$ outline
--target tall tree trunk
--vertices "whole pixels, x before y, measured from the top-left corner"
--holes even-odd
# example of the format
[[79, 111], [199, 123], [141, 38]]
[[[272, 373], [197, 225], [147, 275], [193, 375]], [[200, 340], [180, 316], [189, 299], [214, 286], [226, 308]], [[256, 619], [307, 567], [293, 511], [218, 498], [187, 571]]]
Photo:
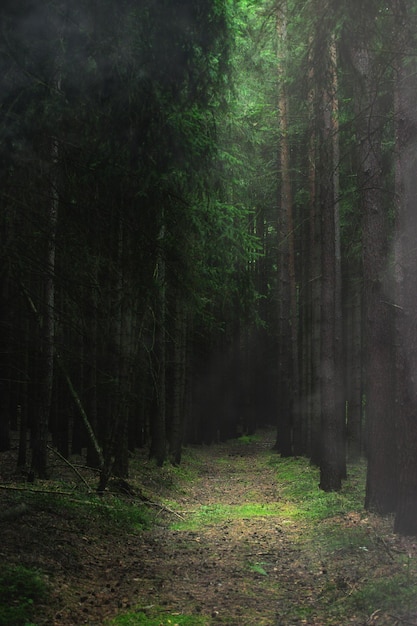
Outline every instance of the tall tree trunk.
[[346, 361], [345, 368], [346, 372], [347, 422], [347, 452], [349, 461], [354, 462], [360, 459], [363, 450], [362, 398], [363, 394], [362, 381], [363, 360], [362, 355], [362, 282], [358, 279], [359, 273], [356, 269], [356, 263], [353, 267], [350, 263], [347, 271], [353, 279], [348, 278], [347, 282], [345, 302], [346, 336], [345, 342], [346, 350]]
[[[84, 369], [85, 373], [86, 389], [85, 393], [86, 399], [86, 410], [93, 432], [97, 434], [98, 426], [98, 404], [97, 391], [98, 379], [97, 370], [98, 348], [98, 299], [97, 294], [98, 270], [96, 259], [93, 263], [91, 279], [92, 283], [86, 296], [87, 308], [87, 313], [85, 325], [84, 345], [84, 349], [86, 364]], [[99, 458], [97, 451], [90, 438], [87, 439], [87, 465], [95, 468], [99, 467]]]
[[294, 228], [293, 209], [293, 200], [290, 163], [289, 116], [289, 101], [286, 82], [288, 78], [286, 74], [287, 40], [287, 7], [285, 1], [280, 7], [277, 17], [277, 27], [279, 46], [278, 71], [279, 89], [278, 107], [281, 145], [280, 146], [280, 161], [281, 183], [280, 209], [281, 215], [280, 243], [283, 266], [288, 275], [282, 282], [282, 289], [288, 289], [289, 311], [281, 313], [289, 315], [287, 324], [290, 335], [290, 354], [287, 359], [291, 363], [290, 380], [290, 414], [288, 418], [291, 424], [293, 453], [301, 454], [301, 416], [300, 393], [299, 356], [298, 333], [299, 333], [298, 320], [297, 289], [296, 280]]
[[417, 244], [417, 110], [415, 105], [417, 100], [417, 64], [415, 60], [415, 46], [410, 29], [413, 18], [411, 3], [393, 0], [391, 4], [396, 22], [398, 60], [396, 66], [395, 105], [396, 159], [395, 175], [396, 195], [396, 234], [394, 254], [395, 305], [396, 314], [395, 325], [396, 404], [395, 409], [397, 428], [398, 462], [398, 494], [395, 531], [407, 535], [417, 535], [417, 387], [416, 382], [417, 360]]
[[10, 317], [11, 313], [9, 296], [10, 278], [9, 264], [7, 259], [3, 254], [1, 259], [3, 267], [0, 270], [0, 451], [10, 450], [10, 373], [9, 368], [11, 348], [11, 321]]
[[179, 465], [181, 461], [185, 424], [186, 373], [187, 343], [187, 317], [184, 300], [181, 296], [177, 294], [175, 305], [175, 318], [174, 325], [173, 348], [172, 405], [172, 412], [170, 428], [169, 453], [171, 462], [175, 465]]
[[345, 383], [344, 360], [343, 310], [342, 301], [342, 269], [341, 246], [340, 205], [340, 185], [339, 181], [340, 173], [340, 148], [338, 82], [338, 64], [336, 40], [333, 33], [329, 45], [330, 77], [331, 128], [332, 142], [334, 215], [335, 258], [335, 364], [337, 373], [336, 378], [336, 414], [340, 421], [338, 431], [338, 444], [339, 450], [340, 474], [343, 479], [347, 477], [346, 460], [346, 430], [345, 407]]
[[166, 440], [166, 271], [165, 248], [165, 221], [163, 213], [162, 215], [162, 222], [159, 235], [158, 242], [159, 247], [157, 265], [155, 270], [156, 286], [157, 291], [156, 295], [155, 316], [155, 340], [153, 366], [154, 392], [154, 410], [151, 423], [151, 441], [150, 456], [155, 459], [158, 465], [162, 466], [166, 458], [167, 451]]
[[355, 95], [357, 128], [358, 162], [358, 178], [363, 220], [362, 233], [365, 355], [365, 388], [367, 423], [367, 451], [368, 463], [365, 507], [383, 513], [395, 510], [397, 490], [396, 481], [396, 467], [393, 395], [392, 346], [392, 307], [387, 302], [384, 283], [388, 254], [388, 218], [384, 187], [385, 176], [383, 171], [381, 109], [378, 96], [376, 67], [371, 56], [371, 23], [366, 19], [366, 10], [361, 15], [361, 28], [351, 35], [353, 43], [352, 58], [360, 89]]
[[320, 367], [321, 355], [321, 224], [317, 188], [316, 166], [318, 161], [317, 156], [317, 130], [315, 122], [315, 109], [316, 91], [314, 69], [314, 59], [310, 40], [309, 69], [309, 79], [308, 106], [310, 123], [308, 149], [308, 166], [309, 212], [309, 248], [310, 254], [309, 273], [309, 298], [311, 310], [311, 363], [309, 403], [309, 448], [311, 463], [318, 466], [320, 462], [321, 403]]
[[46, 478], [48, 474], [47, 457], [48, 430], [51, 407], [54, 369], [55, 333], [55, 268], [56, 246], [56, 234], [59, 204], [57, 171], [59, 154], [58, 141], [53, 137], [51, 149], [51, 163], [49, 177], [50, 198], [49, 205], [46, 209], [46, 254], [43, 289], [42, 324], [40, 337], [41, 341], [39, 376], [39, 404], [34, 436], [32, 444], [32, 469], [40, 478]]
[[321, 248], [322, 252], [321, 313], [321, 443], [320, 466], [320, 488], [326, 491], [340, 490], [344, 470], [344, 452], [341, 446], [342, 436], [341, 431], [344, 414], [344, 406], [341, 381], [342, 375], [340, 341], [340, 314], [341, 299], [338, 293], [340, 286], [338, 262], [338, 237], [337, 200], [335, 184], [335, 170], [339, 165], [335, 158], [335, 133], [333, 117], [335, 109], [334, 100], [337, 96], [334, 82], [333, 53], [334, 39], [330, 38], [324, 51], [325, 57], [320, 78], [321, 86], [321, 114], [319, 150], [320, 167], [319, 178], [319, 195], [322, 224]]

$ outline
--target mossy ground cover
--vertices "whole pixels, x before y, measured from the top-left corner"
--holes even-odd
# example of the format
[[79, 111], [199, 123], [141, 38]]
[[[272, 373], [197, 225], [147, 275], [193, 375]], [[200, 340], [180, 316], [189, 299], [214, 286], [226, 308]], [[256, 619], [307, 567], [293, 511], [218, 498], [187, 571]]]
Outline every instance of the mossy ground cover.
[[18, 565], [9, 565], [4, 563], [0, 565], [0, 626], [29, 626], [35, 611], [35, 603], [44, 599], [47, 595], [47, 587], [45, 582], [37, 571]]
[[168, 614], [162, 609], [154, 608], [151, 612], [145, 613], [141, 611], [122, 615], [111, 621], [111, 626], [207, 626], [209, 623], [208, 618], [201, 617], [194, 615]]
[[24, 513], [16, 520], [0, 522], [4, 540], [0, 548], [1, 561], [20, 567], [45, 584], [46, 595], [29, 594], [28, 588], [12, 603], [2, 600], [3, 607], [27, 609], [27, 624], [65, 626], [84, 624], [91, 626], [170, 626], [174, 625], [281, 626], [300, 624], [317, 626], [417, 624], [417, 541], [393, 535], [391, 522], [363, 511], [365, 464], [349, 467], [349, 475], [340, 493], [325, 494], [318, 489], [319, 473], [304, 459], [284, 459], [272, 452], [273, 435], [263, 434], [222, 444], [186, 449], [182, 466], [158, 468], [144, 456], [133, 461], [130, 479], [133, 494], [122, 494], [111, 487], [102, 499], [73, 488], [69, 496], [58, 493], [68, 488], [68, 483], [53, 481], [35, 488], [56, 489], [56, 494], [0, 492], [3, 508], [25, 505]]

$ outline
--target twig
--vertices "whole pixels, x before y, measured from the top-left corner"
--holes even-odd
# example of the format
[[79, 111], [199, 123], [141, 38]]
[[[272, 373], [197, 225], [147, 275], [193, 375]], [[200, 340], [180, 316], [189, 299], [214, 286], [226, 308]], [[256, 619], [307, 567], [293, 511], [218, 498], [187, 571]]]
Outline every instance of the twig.
[[382, 544], [389, 557], [394, 561], [395, 560], [390, 547], [388, 546], [386, 542], [382, 536], [378, 535], [377, 538]]
[[59, 451], [48, 444], [47, 448], [53, 452], [72, 469], [80, 479], [86, 486], [89, 492], [91, 492], [91, 489], [88, 483], [74, 465], [70, 463], [70, 461], [63, 456]]
[[31, 493], [39, 494], [43, 494], [62, 495], [69, 496], [74, 495], [70, 492], [58, 491], [38, 489], [34, 489], [26, 487], [17, 487], [9, 485], [4, 485], [0, 484], [0, 489], [10, 490]]
[[100, 468], [96, 468], [91, 466], [79, 464], [77, 463], [78, 464], [73, 464], [76, 468], [88, 470], [92, 472], [99, 473], [101, 472]]
[[387, 613], [386, 615], [391, 618], [396, 620], [396, 623], [399, 623], [411, 626], [415, 626], [416, 621], [409, 621], [408, 618], [403, 618], [399, 616]]
[[183, 521], [185, 521], [185, 518], [180, 514], [166, 506], [162, 504], [154, 502], [148, 499], [144, 501], [147, 505], [152, 506], [159, 508], [163, 511], [165, 511], [176, 516]]

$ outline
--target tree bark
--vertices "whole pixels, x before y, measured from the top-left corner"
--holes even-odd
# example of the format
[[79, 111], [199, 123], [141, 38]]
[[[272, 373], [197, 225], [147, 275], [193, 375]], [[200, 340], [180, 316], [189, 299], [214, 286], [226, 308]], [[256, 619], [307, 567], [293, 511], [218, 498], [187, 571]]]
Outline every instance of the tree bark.
[[58, 206], [59, 202], [57, 172], [59, 151], [57, 138], [53, 138], [51, 149], [51, 163], [49, 177], [50, 203], [46, 210], [46, 255], [44, 275], [44, 297], [42, 311], [41, 344], [39, 375], [39, 396], [38, 413], [32, 445], [32, 470], [41, 478], [47, 478], [48, 474], [47, 453], [49, 419], [51, 408], [53, 379], [54, 373], [55, 329], [55, 268], [56, 246], [56, 234], [58, 215]]
[[[277, 28], [280, 52], [278, 62], [279, 95], [278, 104], [280, 135], [280, 163], [281, 187], [278, 224], [280, 256], [279, 262], [280, 274], [280, 296], [281, 304], [280, 313], [281, 327], [279, 335], [281, 356], [280, 361], [280, 384], [282, 392], [279, 402], [283, 402], [284, 394], [289, 394], [278, 423], [282, 431], [282, 443], [280, 443], [282, 453], [286, 455], [293, 453], [295, 444], [296, 451], [300, 454], [301, 436], [299, 392], [298, 315], [296, 292], [295, 259], [292, 187], [290, 169], [290, 145], [288, 133], [289, 104], [286, 83], [287, 78], [285, 71], [287, 28], [286, 3], [283, 3], [277, 15]], [[284, 338], [287, 334], [290, 338], [289, 342]]]
[[395, 434], [393, 414], [393, 387], [391, 383], [394, 376], [392, 369], [392, 308], [387, 302], [384, 282], [387, 269], [388, 247], [388, 208], [385, 203], [384, 178], [382, 163], [382, 117], [376, 82], [377, 78], [376, 68], [371, 55], [371, 25], [365, 12], [361, 14], [361, 28], [352, 34], [352, 59], [360, 87], [355, 95], [356, 115], [358, 179], [361, 202], [362, 227], [363, 286], [364, 298], [365, 384], [367, 427], [367, 451], [368, 463], [365, 507], [386, 514], [396, 509], [396, 475]]
[[154, 411], [151, 423], [151, 441], [150, 456], [156, 460], [158, 466], [162, 466], [166, 458], [167, 451], [166, 432], [166, 278], [165, 241], [165, 229], [164, 216], [162, 213], [162, 222], [158, 239], [159, 249], [157, 264], [155, 271], [156, 284], [155, 321], [155, 344], [153, 354], [154, 405]]
[[181, 461], [185, 424], [186, 373], [187, 343], [187, 316], [184, 302], [181, 296], [177, 294], [175, 305], [175, 313], [173, 345], [173, 369], [172, 412], [170, 428], [169, 454], [172, 464], [179, 465]]
[[397, 427], [398, 467], [398, 501], [394, 527], [395, 531], [405, 535], [417, 535], [417, 387], [416, 382], [417, 360], [417, 336], [416, 332], [417, 318], [417, 175], [417, 111], [415, 105], [417, 98], [417, 66], [414, 54], [415, 50], [410, 28], [413, 19], [411, 4], [394, 0], [391, 4], [395, 20], [397, 39], [396, 49], [399, 53], [396, 64], [395, 105], [396, 160], [395, 169], [396, 203], [396, 229], [394, 249], [394, 272], [395, 290], [396, 402], [395, 411]]
[[341, 395], [342, 391], [341, 375], [340, 322], [341, 314], [339, 310], [341, 299], [338, 290], [340, 286], [338, 262], [338, 239], [337, 200], [335, 184], [335, 170], [340, 166], [336, 159], [333, 115], [335, 110], [334, 100], [336, 96], [333, 72], [333, 54], [334, 39], [330, 38], [324, 51], [325, 57], [320, 78], [321, 86], [321, 122], [319, 128], [319, 158], [320, 162], [319, 183], [319, 195], [321, 219], [322, 280], [321, 285], [321, 442], [320, 465], [320, 488], [327, 492], [340, 490], [344, 464], [344, 451], [341, 446], [342, 436], [341, 430], [344, 416], [344, 399]]

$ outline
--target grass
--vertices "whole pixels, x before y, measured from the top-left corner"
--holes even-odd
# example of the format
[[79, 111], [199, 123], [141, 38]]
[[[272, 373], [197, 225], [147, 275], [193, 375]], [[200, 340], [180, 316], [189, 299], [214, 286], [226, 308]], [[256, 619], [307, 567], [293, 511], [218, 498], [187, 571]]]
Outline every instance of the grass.
[[[230, 536], [233, 531], [231, 520], [271, 519], [272, 527], [278, 527], [277, 542], [288, 535], [288, 543], [277, 543], [277, 559], [265, 552], [255, 536], [249, 539], [256, 547], [243, 561], [246, 594], [258, 593], [260, 589], [266, 590], [266, 597], [276, 598], [282, 624], [299, 623], [319, 623], [325, 626], [367, 622], [372, 614], [381, 615], [382, 624], [391, 615], [406, 623], [417, 609], [417, 564], [408, 554], [389, 548], [389, 522], [372, 521], [363, 507], [366, 469], [365, 464], [349, 466], [348, 477], [340, 492], [326, 493], [319, 489], [319, 471], [303, 458], [284, 458], [267, 451], [261, 452], [256, 459], [256, 474], [261, 481], [263, 471], [268, 471], [268, 480], [275, 483], [276, 500], [263, 504], [257, 488], [251, 489], [253, 478], [246, 480], [245, 470], [247, 459], [244, 455], [230, 455], [230, 446], [222, 456], [202, 457], [191, 448], [185, 451], [183, 464], [178, 468], [167, 465], [159, 469], [145, 462], [134, 486], [141, 490], [141, 480], [147, 472], [146, 486], [157, 500], [171, 499], [166, 504], [186, 517], [184, 521], [175, 520], [171, 527], [176, 530], [201, 531], [201, 539], [210, 526], [209, 537], [225, 522]], [[16, 501], [28, 503], [31, 508], [54, 512], [76, 521], [75, 528], [86, 534], [91, 524], [96, 530], [117, 529], [122, 539], [124, 532], [138, 532], [152, 524], [153, 510], [117, 494], [107, 493], [103, 496], [76, 494], [65, 496], [58, 493], [59, 484], [56, 493], [16, 495]], [[30, 626], [36, 604], [48, 592], [38, 572], [16, 566], [0, 566], [0, 626]], [[187, 493], [192, 482], [202, 476], [204, 481], [212, 470], [227, 482], [230, 475], [239, 473], [239, 485], [246, 501], [236, 504], [194, 505], [194, 512], [183, 513], [182, 492]], [[105, 623], [109, 626], [209, 626], [213, 619], [202, 613], [181, 614], [182, 606], [175, 612], [174, 605], [148, 607], [143, 605]], [[227, 624], [229, 616], [225, 613], [215, 621]], [[293, 573], [291, 555], [300, 562]], [[289, 581], [294, 580], [294, 589], [287, 587], [286, 568]], [[260, 615], [258, 624], [266, 623]], [[240, 444], [252, 443], [245, 438]]]
[[[348, 479], [344, 482], [340, 492], [326, 493], [319, 489], [319, 470], [303, 458], [282, 458], [277, 455], [266, 454], [256, 462], [276, 471], [277, 497], [275, 502], [265, 504], [255, 502], [233, 505], [216, 504], [201, 506], [183, 522], [175, 523], [174, 528], [178, 530], [198, 530], [230, 520], [275, 516], [278, 522], [299, 525], [299, 532], [293, 536], [293, 543], [298, 545], [310, 571], [319, 572], [318, 595], [313, 604], [308, 593], [304, 601], [301, 596], [297, 603], [289, 603], [284, 620], [314, 619], [323, 619], [323, 626], [330, 626], [348, 623], [355, 619], [368, 619], [374, 612], [382, 612], [386, 615], [408, 615], [417, 608], [417, 573], [415, 563], [403, 562], [399, 556], [390, 557], [369, 521], [364, 506], [366, 466], [363, 462], [348, 468]], [[273, 583], [267, 563], [254, 561], [247, 564], [248, 571], [258, 574], [267, 586]], [[236, 471], [246, 462], [245, 458], [219, 457], [215, 461], [218, 466], [233, 464]]]
[[[178, 467], [173, 465], [167, 460], [162, 467], [158, 467], [155, 460], [146, 458], [138, 457], [131, 460], [131, 476], [140, 476], [140, 487], [144, 494], [153, 497], [160, 492], [179, 493], [185, 493], [191, 483], [197, 479], [201, 463], [191, 447], [183, 449], [181, 464]], [[143, 489], [143, 481], [148, 487]]]
[[151, 514], [148, 508], [137, 502], [132, 502], [121, 497], [109, 494], [103, 498], [97, 495], [74, 494], [74, 497], [52, 492], [50, 484], [51, 493], [39, 493], [28, 491], [22, 496], [16, 496], [16, 502], [24, 502], [34, 508], [55, 513], [59, 510], [63, 514], [76, 517], [80, 520], [86, 520], [89, 524], [93, 522], [104, 527], [109, 525], [122, 531], [139, 531], [151, 526]]
[[376, 606], [379, 610], [395, 612], [399, 606], [407, 607], [411, 609], [412, 605], [416, 606], [416, 587], [408, 578], [406, 573], [402, 573], [386, 578], [370, 581], [364, 584], [361, 588], [354, 592], [349, 600], [349, 604], [355, 609], [368, 614], [374, 611]]
[[4, 564], [0, 566], [0, 626], [30, 626], [30, 621], [33, 614], [34, 607], [34, 603], [45, 598], [47, 594], [47, 588], [45, 583], [40, 576], [38, 572], [19, 565], [6, 565]]
[[319, 472], [318, 468], [311, 466], [306, 459], [283, 459], [279, 457], [272, 457], [270, 462], [277, 471], [277, 479], [281, 485], [280, 498], [287, 502], [291, 511], [290, 515], [293, 519], [317, 521], [349, 512], [363, 510], [365, 475], [365, 464], [360, 464], [350, 467], [348, 479], [344, 484], [341, 491], [326, 493], [318, 488], [319, 480]]
[[128, 613], [119, 616], [110, 622], [108, 622], [108, 626], [206, 626], [210, 623], [206, 617], [196, 615], [168, 614], [166, 611], [155, 609], [151, 612], [153, 613], [138, 611], [140, 612]]
[[249, 444], [254, 443], [260, 440], [260, 436], [255, 434], [253, 435], [243, 435], [241, 436], [236, 440], [238, 444]]
[[[325, 493], [318, 488], [319, 478], [319, 470], [311, 466], [306, 459], [283, 459], [278, 456], [270, 456], [268, 463], [276, 469], [279, 488], [279, 494], [276, 502], [265, 504], [257, 502], [247, 503], [240, 505], [227, 505], [217, 504], [201, 506], [183, 522], [175, 522], [172, 527], [177, 530], [196, 530], [201, 527], [220, 523], [225, 520], [242, 519], [266, 516], [277, 516], [285, 520], [318, 522], [327, 518], [350, 512], [363, 510], [365, 470], [364, 463], [350, 468], [349, 477], [340, 492]], [[215, 461], [218, 465], [234, 463], [235, 467], [246, 462], [244, 458], [236, 461], [224, 458], [220, 458]], [[175, 507], [175, 503], [170, 502], [169, 506]]]
[[171, 527], [173, 530], [197, 530], [205, 526], [214, 525], [218, 524], [224, 521], [236, 519], [250, 519], [255, 517], [274, 516], [279, 515], [280, 508], [278, 503], [267, 504], [251, 503], [246, 503], [241, 505], [225, 505], [219, 504], [207, 505], [203, 505], [185, 521], [174, 522]]

